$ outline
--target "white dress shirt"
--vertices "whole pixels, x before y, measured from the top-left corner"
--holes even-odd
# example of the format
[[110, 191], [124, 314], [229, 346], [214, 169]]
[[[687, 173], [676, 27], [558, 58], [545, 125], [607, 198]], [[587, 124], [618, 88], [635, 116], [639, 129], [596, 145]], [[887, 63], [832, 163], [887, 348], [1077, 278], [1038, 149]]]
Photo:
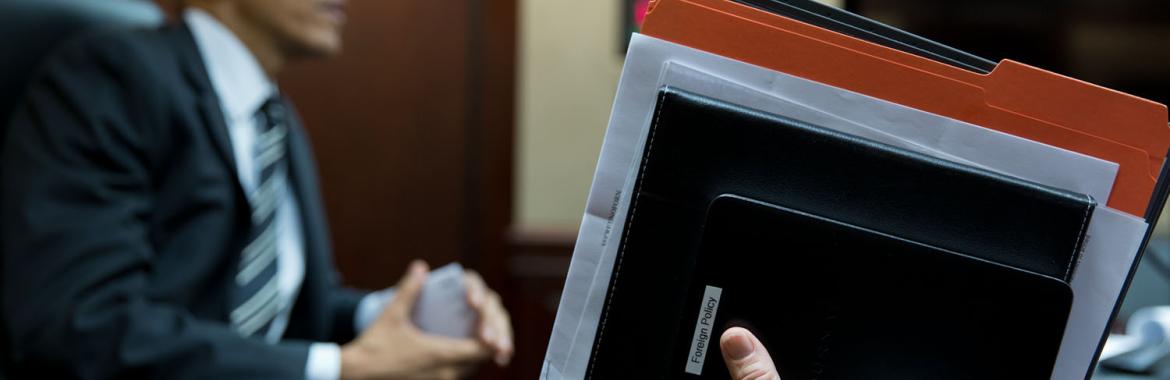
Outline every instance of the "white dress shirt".
[[[254, 192], [259, 174], [255, 167], [253, 152], [258, 129], [258, 113], [263, 104], [279, 92], [248, 48], [225, 26], [209, 14], [196, 8], [189, 8], [183, 12], [183, 17], [195, 39], [214, 90], [218, 96], [230, 137], [239, 181], [246, 195]], [[287, 326], [290, 313], [304, 277], [305, 265], [303, 236], [301, 218], [291, 188], [286, 187], [276, 215], [278, 242], [277, 272], [280, 310], [264, 338], [274, 344], [280, 340]], [[340, 377], [340, 349], [336, 344], [319, 342], [311, 344], [305, 372], [308, 380], [334, 380]], [[393, 294], [392, 290], [373, 293], [362, 299], [355, 316], [355, 328], [361, 332], [380, 313]]]

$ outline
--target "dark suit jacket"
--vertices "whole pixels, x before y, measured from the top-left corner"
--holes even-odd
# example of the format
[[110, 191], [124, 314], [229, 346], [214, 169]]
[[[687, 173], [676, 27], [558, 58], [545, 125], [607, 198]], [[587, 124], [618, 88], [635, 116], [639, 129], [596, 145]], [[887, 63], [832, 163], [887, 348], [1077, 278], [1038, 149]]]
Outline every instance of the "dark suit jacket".
[[179, 378], [202, 379], [255, 378], [303, 378], [309, 341], [345, 342], [354, 336], [353, 314], [361, 294], [338, 286], [330, 255], [330, 245], [309, 145], [299, 125], [289, 136], [290, 176], [298, 199], [306, 243], [306, 273], [283, 342], [276, 345], [238, 335], [228, 328], [230, 282], [251, 228], [249, 206], [239, 182], [223, 116], [194, 41], [186, 27], [179, 25], [158, 30], [110, 33], [88, 37], [67, 46], [49, 62], [29, 92], [26, 104], [17, 111], [2, 151], [0, 187], [3, 270], [2, 276], [4, 325], [18, 378]]

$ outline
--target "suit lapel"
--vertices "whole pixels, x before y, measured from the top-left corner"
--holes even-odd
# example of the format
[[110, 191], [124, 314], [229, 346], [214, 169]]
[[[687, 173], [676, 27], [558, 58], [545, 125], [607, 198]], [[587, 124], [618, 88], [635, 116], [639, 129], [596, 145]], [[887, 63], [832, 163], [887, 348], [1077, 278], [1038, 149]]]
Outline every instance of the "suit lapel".
[[[289, 150], [290, 179], [301, 216], [301, 223], [306, 245], [306, 260], [311, 266], [317, 257], [328, 253], [328, 234], [316, 181], [315, 168], [311, 150], [299, 120], [294, 113], [290, 121]], [[241, 200], [240, 204], [247, 205], [247, 199], [239, 181], [236, 163], [228, 130], [219, 99], [215, 92], [193, 36], [185, 24], [180, 24], [173, 30], [180, 53], [187, 79], [199, 95], [199, 114], [215, 146], [218, 157], [228, 168]], [[246, 216], [248, 210], [240, 210]]]
[[212, 86], [208, 72], [193, 36], [185, 23], [180, 23], [170, 30], [173, 42], [177, 48], [186, 79], [196, 95], [199, 120], [208, 133], [218, 159], [224, 164], [237, 199], [236, 216], [244, 226], [251, 227], [249, 201], [241, 184], [226, 122], [219, 99]]
[[233, 180], [243, 193], [238, 177], [237, 164], [235, 160], [226, 122], [221, 110], [218, 99], [213, 92], [200, 95], [199, 106], [199, 112], [202, 119], [203, 123], [207, 128], [218, 156], [231, 170]]
[[210, 136], [218, 156], [228, 167], [239, 193], [243, 195], [243, 189], [239, 182], [237, 167], [225, 118], [220, 105], [220, 100], [212, 87], [208, 73], [193, 36], [186, 24], [180, 23], [173, 31], [176, 44], [180, 53], [180, 58], [187, 80], [197, 94], [198, 102], [197, 106], [202, 123], [206, 128]]

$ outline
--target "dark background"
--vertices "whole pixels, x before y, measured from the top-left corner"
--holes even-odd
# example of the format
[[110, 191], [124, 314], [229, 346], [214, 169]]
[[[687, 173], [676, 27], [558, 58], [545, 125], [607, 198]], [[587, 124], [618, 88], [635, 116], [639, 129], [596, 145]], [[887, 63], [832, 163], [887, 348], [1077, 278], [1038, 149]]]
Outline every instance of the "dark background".
[[1023, 1], [1001, 0], [845, 0], [849, 10], [994, 61], [1007, 58], [1150, 99], [1165, 104], [1170, 103], [1170, 0], [1031, 0]]

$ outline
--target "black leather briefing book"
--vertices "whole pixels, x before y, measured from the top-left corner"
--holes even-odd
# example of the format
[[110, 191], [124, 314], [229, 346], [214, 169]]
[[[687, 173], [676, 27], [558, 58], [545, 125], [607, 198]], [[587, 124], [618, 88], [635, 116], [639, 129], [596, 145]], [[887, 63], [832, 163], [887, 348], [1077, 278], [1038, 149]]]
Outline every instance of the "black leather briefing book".
[[[940, 321], [917, 312], [937, 305], [941, 313], [968, 304], [973, 320], [951, 319], [959, 332], [953, 344], [984, 358], [1015, 350], [997, 338], [1040, 322], [1062, 332], [1069, 296], [1061, 291], [1072, 277], [1094, 202], [1088, 196], [1048, 187], [935, 158], [666, 87], [661, 91], [634, 187], [587, 373], [593, 379], [694, 377], [684, 371], [700, 307], [695, 293], [710, 272], [731, 277], [739, 267], [744, 278], [759, 280], [722, 289], [734, 298], [758, 302], [760, 315], [753, 317], [746, 306], [731, 314], [716, 315], [711, 336], [717, 337], [730, 317], [740, 314], [755, 328], [800, 329], [813, 327], [768, 320], [777, 308], [806, 313], [808, 322], [834, 310], [852, 310], [855, 296], [879, 289], [895, 290], [908, 270], [932, 275], [915, 278], [915, 288], [932, 288], [889, 300], [885, 308], [897, 308], [906, 319], [882, 328], [887, 335], [848, 335], [870, 345], [837, 348], [851, 353], [806, 363], [820, 373], [839, 377], [805, 376], [796, 371], [789, 380], [807, 378], [854, 378], [847, 369], [830, 369], [824, 366], [849, 365], [872, 370], [866, 378], [883, 378], [883, 368], [857, 361], [863, 352], [881, 358], [880, 345], [909, 351], [912, 334], [940, 334]], [[704, 226], [718, 197], [730, 193], [801, 217], [756, 217], [756, 223], [734, 224], [746, 234], [733, 252], [707, 245], [730, 239], [729, 233], [707, 238]], [[799, 274], [800, 259], [841, 264], [807, 272], [831, 276], [833, 283], [785, 282], [775, 276]], [[964, 373], [987, 374], [959, 356], [931, 359], [947, 378], [963, 378]], [[1060, 346], [1060, 334], [1026, 343], [1032, 361], [1052, 361], [1047, 349]], [[868, 245], [893, 244], [906, 253], [890, 261], [875, 260]], [[999, 279], [976, 298], [979, 289], [956, 284], [951, 278]], [[938, 378], [897, 372], [891, 366], [888, 378]], [[877, 325], [847, 325], [858, 334]], [[936, 346], [934, 352], [958, 353], [954, 347]], [[789, 256], [804, 251], [817, 251], [813, 258]], [[960, 337], [989, 337], [989, 341], [961, 341]], [[704, 377], [724, 371], [703, 370]], [[890, 357], [881, 362], [915, 359]]]
[[789, 209], [733, 196], [717, 197], [708, 211], [695, 271], [686, 300], [681, 326], [675, 334], [674, 358], [687, 358], [670, 363], [670, 373], [699, 375], [703, 379], [727, 379], [718, 343], [719, 333], [735, 324], [752, 330], [765, 344], [784, 379], [1049, 379], [1072, 302], [1072, 289], [1062, 281]]

